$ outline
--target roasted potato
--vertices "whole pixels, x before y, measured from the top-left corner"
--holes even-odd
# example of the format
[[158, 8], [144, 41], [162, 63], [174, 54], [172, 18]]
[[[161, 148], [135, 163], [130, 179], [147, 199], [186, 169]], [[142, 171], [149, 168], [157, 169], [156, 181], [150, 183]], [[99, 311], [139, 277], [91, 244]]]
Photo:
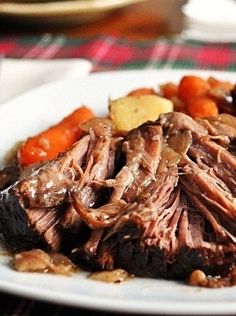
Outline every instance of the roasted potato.
[[161, 113], [164, 113], [173, 111], [173, 104], [171, 101], [156, 95], [142, 95], [140, 96], [129, 96], [117, 99], [118, 100], [111, 100], [109, 106], [110, 116], [118, 130], [128, 131], [136, 127], [149, 120], [153, 121], [157, 119]]

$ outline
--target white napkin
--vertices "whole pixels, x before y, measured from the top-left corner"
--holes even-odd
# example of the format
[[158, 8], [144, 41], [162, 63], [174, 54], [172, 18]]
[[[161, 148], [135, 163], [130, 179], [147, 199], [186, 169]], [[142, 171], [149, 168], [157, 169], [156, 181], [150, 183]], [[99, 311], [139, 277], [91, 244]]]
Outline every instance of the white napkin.
[[4, 58], [0, 60], [0, 103], [17, 95], [25, 91], [35, 87], [51, 81], [72, 78], [81, 77], [86, 76], [90, 72], [91, 68], [91, 64], [89, 61], [82, 59], [63, 59], [45, 60], [23, 59], [14, 59]]
[[193, 39], [212, 42], [229, 42], [236, 41], [236, 0], [189, 0], [185, 6], [182, 9], [185, 19], [185, 28], [182, 34], [183, 37]]

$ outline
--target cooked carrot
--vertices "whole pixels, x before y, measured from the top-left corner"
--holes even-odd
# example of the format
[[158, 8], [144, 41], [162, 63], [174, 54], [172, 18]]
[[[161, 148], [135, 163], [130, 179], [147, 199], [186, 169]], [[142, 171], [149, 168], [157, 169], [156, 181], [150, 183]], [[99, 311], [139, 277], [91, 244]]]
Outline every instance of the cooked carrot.
[[217, 89], [215, 88], [220, 89], [222, 89], [226, 91], [230, 91], [232, 90], [234, 86], [231, 82], [227, 81], [225, 81], [219, 80], [213, 77], [209, 77], [208, 80], [208, 82], [210, 86], [210, 88]]
[[20, 148], [17, 155], [20, 165], [25, 166], [34, 163], [38, 163], [43, 161], [50, 160], [56, 158], [58, 154], [66, 150], [70, 147], [78, 140], [82, 133], [82, 131], [79, 126], [82, 123], [94, 117], [93, 111], [86, 107], [82, 107], [77, 109], [57, 124], [35, 136], [27, 139]]
[[179, 89], [178, 94], [181, 100], [185, 102], [187, 102], [194, 98], [201, 97], [206, 95], [210, 87], [209, 83], [205, 80], [197, 76], [190, 75], [188, 76], [184, 76], [181, 80], [179, 85]]
[[218, 109], [217, 105], [212, 99], [205, 97], [198, 97], [200, 98], [193, 99], [187, 103], [187, 108], [188, 114], [192, 116], [193, 117], [202, 117], [217, 116], [218, 114]]
[[162, 92], [163, 97], [170, 99], [174, 97], [177, 97], [178, 95], [178, 85], [177, 85], [173, 83], [169, 82], [169, 83], [164, 84], [160, 86], [161, 94]]

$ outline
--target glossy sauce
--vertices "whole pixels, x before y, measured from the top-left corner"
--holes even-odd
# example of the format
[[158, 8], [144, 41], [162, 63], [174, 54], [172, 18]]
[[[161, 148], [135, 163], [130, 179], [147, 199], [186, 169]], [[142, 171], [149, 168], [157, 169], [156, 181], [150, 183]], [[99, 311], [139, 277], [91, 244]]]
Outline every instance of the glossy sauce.
[[128, 279], [129, 277], [129, 276], [128, 272], [122, 269], [114, 269], [116, 270], [109, 271], [95, 272], [91, 274], [90, 273], [89, 279], [105, 282], [112, 283], [119, 283], [124, 281]]
[[206, 276], [204, 272], [200, 270], [196, 270], [191, 273], [188, 279], [188, 284], [192, 286], [206, 287], [209, 288], [218, 288], [235, 286], [236, 284], [236, 267], [234, 267], [230, 270], [229, 274], [226, 277], [216, 276], [215, 277], [211, 276]]
[[23, 252], [15, 255], [13, 264], [15, 269], [20, 272], [35, 272], [52, 273], [64, 275], [68, 276], [72, 274], [75, 270], [75, 266], [70, 259], [65, 256], [61, 254], [50, 254], [50, 255], [39, 249], [34, 249], [32, 250]]

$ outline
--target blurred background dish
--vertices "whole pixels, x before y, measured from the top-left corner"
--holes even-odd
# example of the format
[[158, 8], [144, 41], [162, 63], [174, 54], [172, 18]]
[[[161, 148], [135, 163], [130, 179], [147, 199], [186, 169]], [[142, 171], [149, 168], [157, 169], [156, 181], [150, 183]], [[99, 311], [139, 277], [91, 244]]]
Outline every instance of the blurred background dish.
[[0, 16], [3, 18], [9, 18], [21, 22], [39, 23], [46, 24], [61, 23], [80, 24], [94, 21], [102, 18], [112, 11], [129, 5], [144, 1], [146, 0], [76, 0], [40, 1], [19, 1], [0, 1]]
[[185, 38], [202, 41], [213, 42], [231, 42], [236, 41], [236, 0], [190, 0], [183, 6], [182, 10], [184, 15], [184, 30], [182, 34]]

